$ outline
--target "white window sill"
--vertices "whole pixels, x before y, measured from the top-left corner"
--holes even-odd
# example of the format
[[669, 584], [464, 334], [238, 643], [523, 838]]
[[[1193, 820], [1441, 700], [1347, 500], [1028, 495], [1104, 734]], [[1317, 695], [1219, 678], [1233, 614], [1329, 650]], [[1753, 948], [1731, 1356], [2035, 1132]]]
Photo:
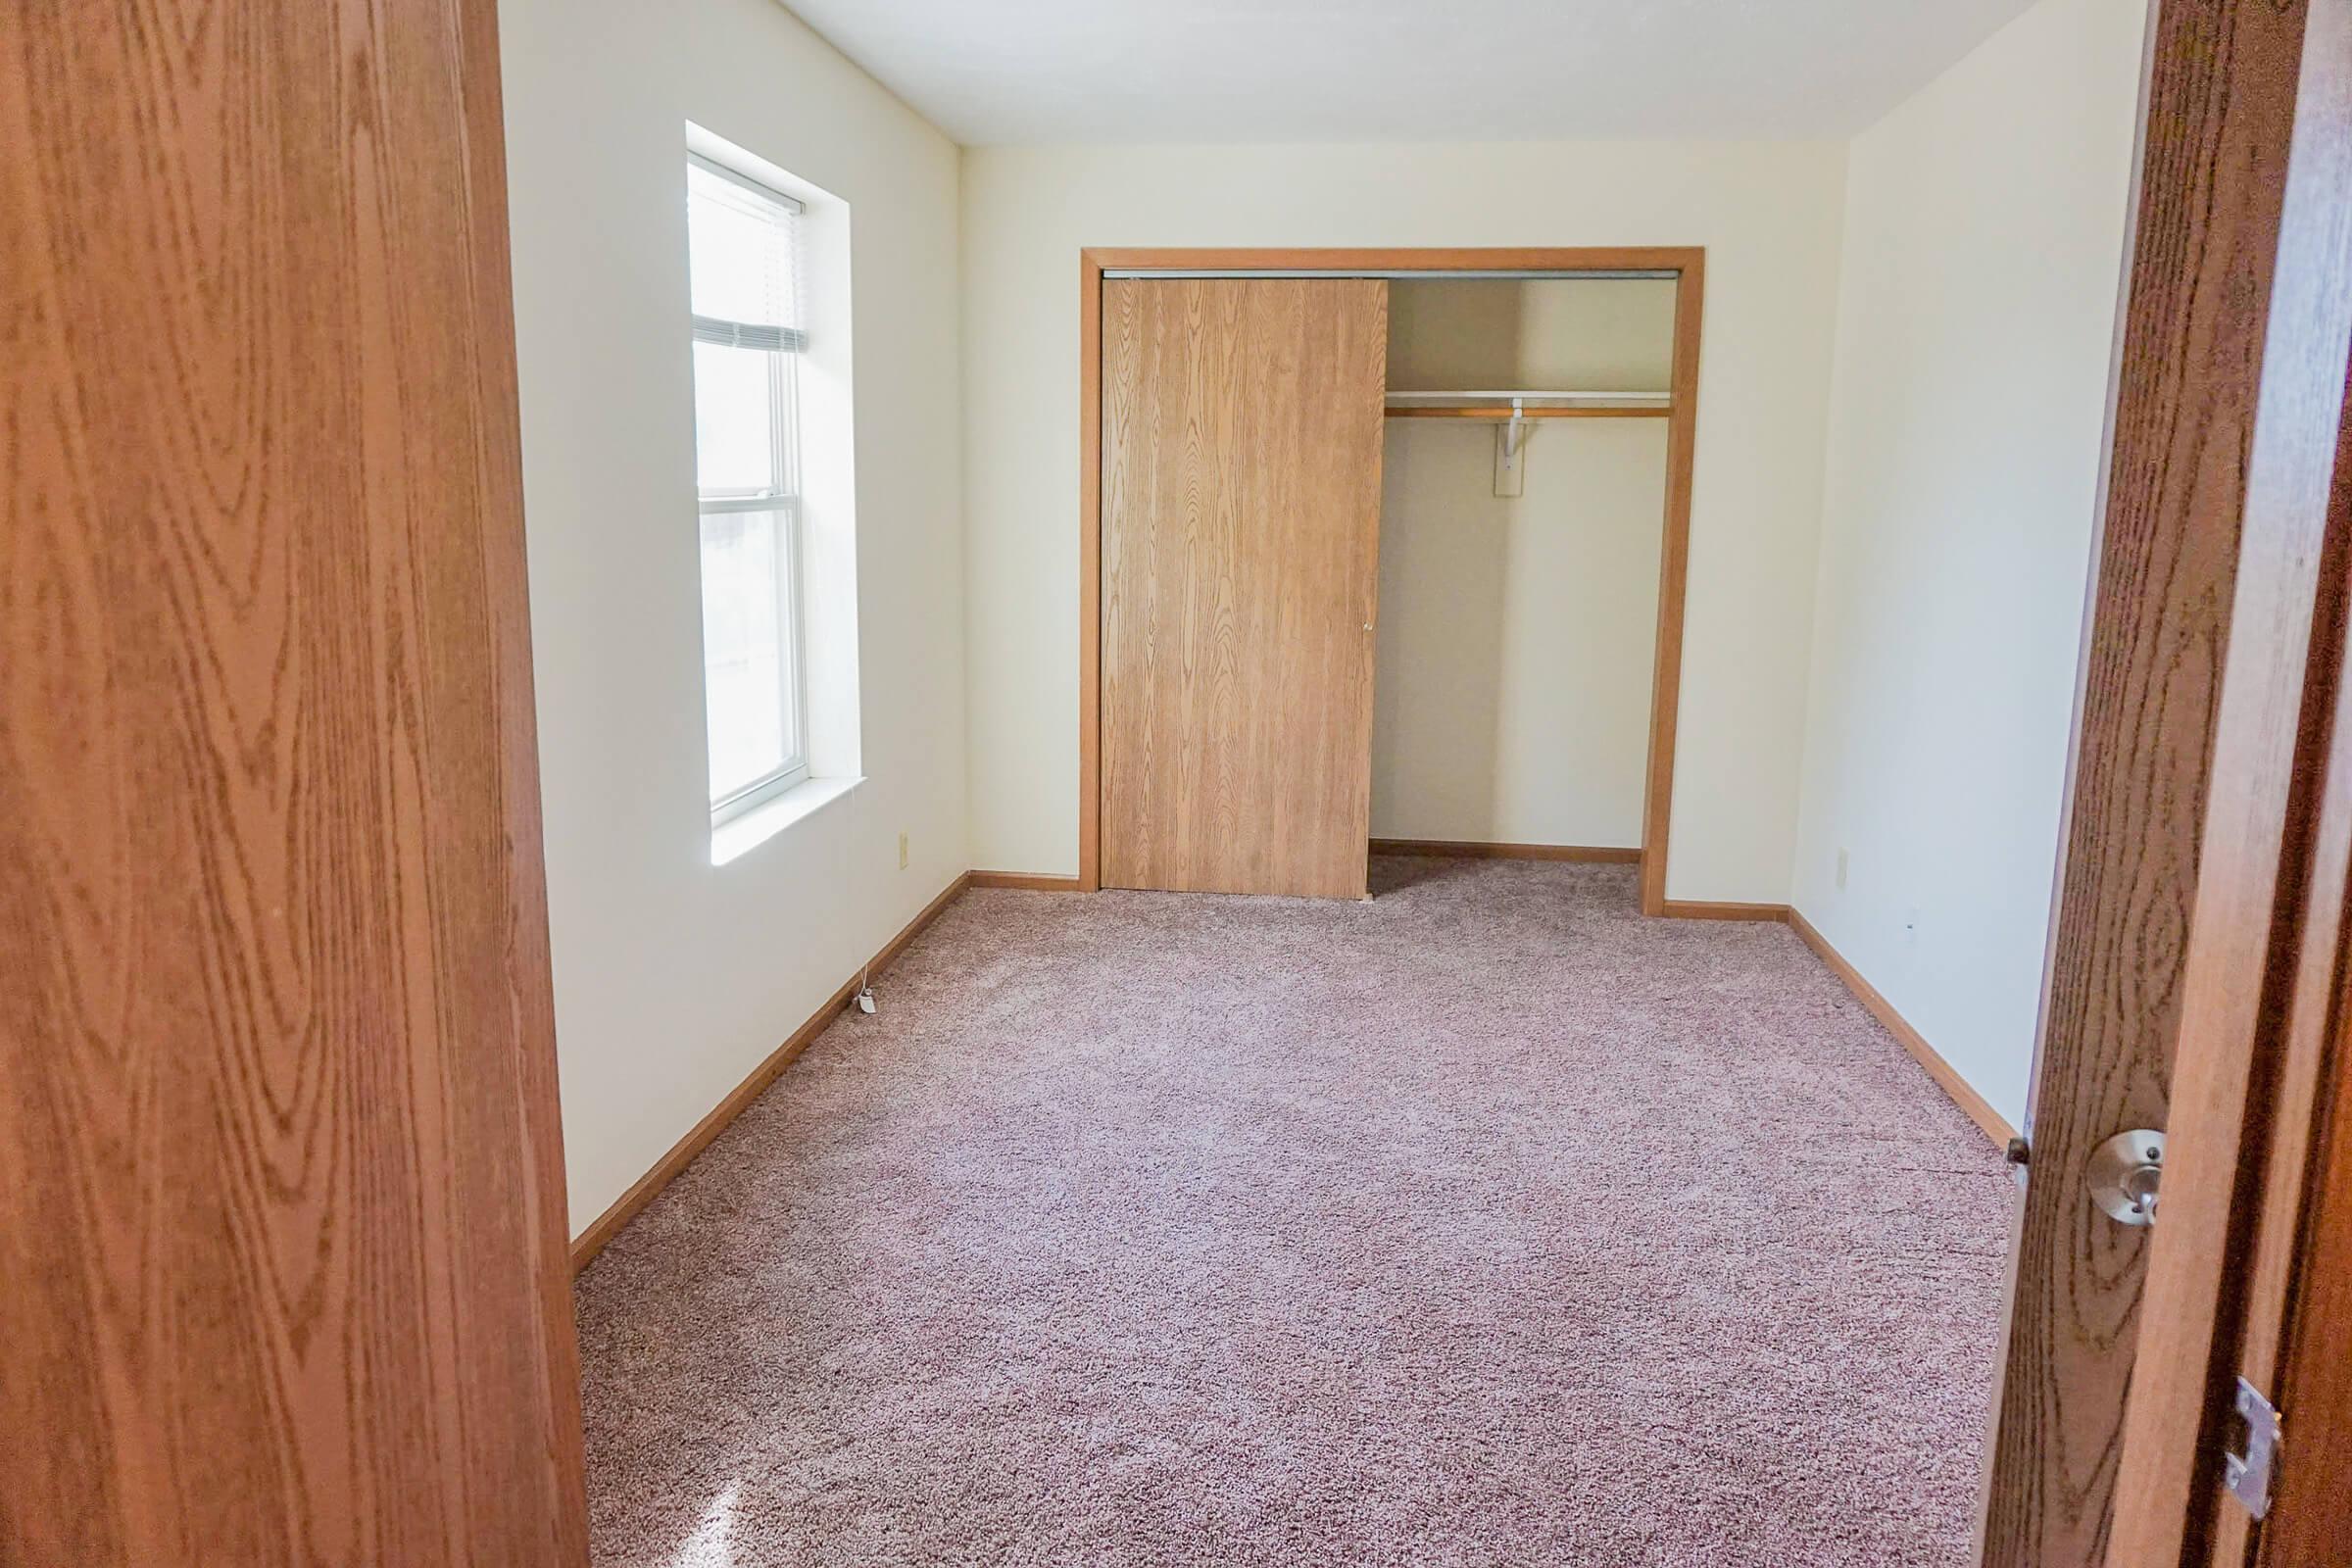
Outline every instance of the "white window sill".
[[710, 857], [712, 866], [726, 864], [837, 800], [847, 796], [864, 781], [862, 776], [808, 779], [754, 808], [711, 828]]

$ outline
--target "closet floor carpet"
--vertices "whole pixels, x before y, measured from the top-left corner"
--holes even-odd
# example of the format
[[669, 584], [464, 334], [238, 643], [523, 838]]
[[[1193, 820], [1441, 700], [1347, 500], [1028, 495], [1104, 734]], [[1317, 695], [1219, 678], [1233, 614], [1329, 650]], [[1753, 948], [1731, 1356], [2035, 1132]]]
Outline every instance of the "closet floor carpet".
[[595, 1554], [612, 1564], [1222, 1564], [1959, 1565], [1969, 1544], [2013, 1189], [1994, 1150], [1785, 926], [1641, 919], [1631, 866], [1378, 859], [1368, 905], [1147, 894], [969, 893], [878, 984], [879, 1015], [845, 1014], [602, 1255], [577, 1285]]

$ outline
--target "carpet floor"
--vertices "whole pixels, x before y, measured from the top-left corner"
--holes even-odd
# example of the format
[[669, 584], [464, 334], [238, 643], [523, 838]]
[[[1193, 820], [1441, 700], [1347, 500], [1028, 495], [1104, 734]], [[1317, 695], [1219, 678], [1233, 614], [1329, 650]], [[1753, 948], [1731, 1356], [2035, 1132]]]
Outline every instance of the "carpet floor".
[[1379, 859], [1370, 904], [1141, 894], [972, 893], [954, 905], [878, 984], [878, 1015], [845, 1014], [604, 1252], [578, 1284], [595, 1556], [604, 1564], [1602, 1565], [1959, 1565], [1969, 1543], [2013, 1191], [1995, 1151], [1786, 926], [1641, 919], [1631, 866]]

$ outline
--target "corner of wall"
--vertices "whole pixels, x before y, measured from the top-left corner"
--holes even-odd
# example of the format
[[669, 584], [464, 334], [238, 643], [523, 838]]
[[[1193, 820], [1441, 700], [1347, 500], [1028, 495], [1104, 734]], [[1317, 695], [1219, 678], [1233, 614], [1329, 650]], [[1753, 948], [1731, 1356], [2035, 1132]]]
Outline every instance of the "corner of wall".
[[1960, 1078], [2012, 1119], [2023, 1109], [2047, 928], [2025, 911], [2045, 909], [2080, 637], [2080, 610], [2109, 361], [2144, 16], [2134, 0], [2040, 0], [1851, 140], [1846, 155], [1790, 904], [1881, 995], [1927, 1033]]
[[1827, 593], [1828, 555], [1826, 546], [1833, 506], [1833, 453], [1838, 441], [1838, 416], [1842, 355], [1849, 328], [1845, 309], [1846, 253], [1854, 194], [1853, 148], [1863, 131], [1839, 144], [1836, 238], [1832, 248], [1830, 279], [1832, 333], [1822, 372], [1823, 435], [1813, 463], [1816, 501], [1812, 538], [1811, 597], [1805, 608], [1805, 680], [1800, 701], [1796, 797], [1789, 840], [1788, 900], [1791, 908], [1810, 920], [1812, 912], [1805, 908], [1807, 886], [1802, 870], [1810, 850], [1807, 831], [1814, 786], [1815, 720], [1821, 701], [1823, 650], [1821, 612]]

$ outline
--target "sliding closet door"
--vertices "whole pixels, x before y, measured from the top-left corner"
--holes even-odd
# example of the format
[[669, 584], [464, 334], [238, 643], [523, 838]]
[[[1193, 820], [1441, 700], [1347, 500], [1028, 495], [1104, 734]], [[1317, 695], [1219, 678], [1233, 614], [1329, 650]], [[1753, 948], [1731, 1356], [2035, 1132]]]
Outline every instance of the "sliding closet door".
[[1366, 889], [1375, 598], [1387, 319], [1387, 284], [1377, 280], [1127, 279], [1104, 283], [1102, 332], [1102, 882], [1111, 887], [1362, 898]]

